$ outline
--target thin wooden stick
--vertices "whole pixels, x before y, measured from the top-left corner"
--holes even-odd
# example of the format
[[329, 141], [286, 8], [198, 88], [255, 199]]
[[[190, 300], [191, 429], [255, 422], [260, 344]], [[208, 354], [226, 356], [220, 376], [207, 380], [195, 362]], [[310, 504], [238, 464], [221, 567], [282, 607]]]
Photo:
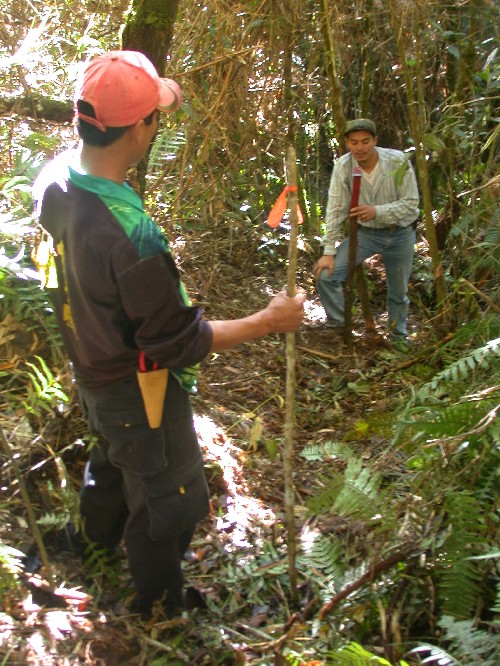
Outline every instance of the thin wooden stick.
[[[298, 596], [297, 587], [296, 554], [296, 531], [294, 509], [295, 495], [293, 473], [295, 409], [296, 369], [296, 358], [295, 335], [292, 331], [286, 334], [286, 384], [284, 433], [285, 437], [284, 452], [285, 511], [287, 528], [288, 567], [290, 583], [291, 599], [295, 602]], [[287, 290], [288, 296], [293, 297], [296, 293], [297, 244], [298, 228], [297, 199], [297, 182], [296, 153], [294, 148], [290, 145], [287, 155], [287, 185], [293, 189], [288, 192], [288, 203], [290, 210], [290, 220], [291, 224], [288, 254]]]
[[38, 548], [41, 560], [45, 569], [47, 581], [52, 592], [55, 588], [55, 583], [52, 572], [47, 553], [40, 531], [36, 522], [36, 518], [30, 498], [19, 467], [13, 455], [8, 441], [1, 426], [0, 427], [0, 441], [3, 449], [14, 471], [25, 506], [27, 512], [28, 522]]
[[[347, 278], [345, 286], [345, 304], [344, 308], [345, 330], [344, 336], [346, 344], [352, 345], [352, 307], [354, 299], [354, 286], [356, 271], [356, 260], [358, 240], [358, 218], [349, 217], [349, 241], [348, 264]], [[360, 167], [354, 166], [352, 173], [352, 191], [350, 205], [350, 209], [357, 207], [359, 203], [359, 197], [361, 177], [362, 172]]]

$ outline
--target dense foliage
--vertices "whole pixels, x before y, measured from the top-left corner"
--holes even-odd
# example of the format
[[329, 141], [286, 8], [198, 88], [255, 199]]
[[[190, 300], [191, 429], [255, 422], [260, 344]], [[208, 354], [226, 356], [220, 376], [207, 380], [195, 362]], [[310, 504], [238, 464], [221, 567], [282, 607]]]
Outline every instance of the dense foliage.
[[[408, 360], [388, 349], [366, 354], [352, 349], [329, 365], [330, 355], [304, 361], [296, 406], [301, 436], [296, 452], [303, 499], [300, 506], [301, 550], [297, 564], [304, 598], [298, 608], [288, 607], [285, 537], [266, 534], [245, 550], [229, 549], [211, 579], [221, 588], [214, 623], [200, 623], [212, 661], [195, 661], [189, 651], [190, 631], [160, 637], [172, 653], [165, 662], [152, 634], [145, 663], [245, 663], [244, 646], [253, 643], [254, 663], [411, 664], [430, 663], [492, 666], [497, 655], [500, 596], [498, 536], [500, 339], [498, 285], [500, 235], [498, 149], [499, 59], [495, 7], [486, 0], [458, 2], [344, 1], [231, 2], [182, 0], [164, 74], [179, 79], [186, 97], [181, 110], [167, 119], [150, 155], [146, 202], [169, 236], [192, 296], [213, 319], [243, 315], [256, 297], [283, 284], [288, 228], [273, 234], [262, 225], [284, 182], [284, 155], [291, 140], [297, 151], [305, 225], [301, 235], [298, 282], [314, 295], [309, 269], [318, 252], [330, 170], [339, 150], [339, 116], [369, 115], [378, 122], [380, 144], [416, 152], [409, 100], [414, 100], [426, 164], [432, 216], [448, 296], [444, 303], [437, 298], [425, 230], [421, 233], [412, 286], [415, 348]], [[45, 240], [37, 227], [29, 187], [42, 164], [60, 149], [73, 144], [70, 97], [79, 62], [104, 49], [118, 47], [128, 4], [103, 1], [9, 4], [2, 1], [0, 131], [2, 142], [0, 185], [0, 341], [2, 476], [0, 507], [7, 528], [0, 536], [0, 600], [7, 615], [23, 580], [26, 549], [37, 528], [48, 535], [68, 523], [75, 514], [84, 431], [48, 297], [40, 288], [33, 259], [44, 266]], [[244, 474], [255, 479], [267, 467], [278, 474], [280, 435], [275, 412], [261, 414], [272, 436], [264, 436], [260, 409], [268, 402], [280, 405], [282, 389], [262, 381], [263, 398], [252, 409], [229, 387], [208, 405], [198, 402], [250, 457]], [[241, 627], [241, 606], [261, 609], [262, 623]], [[7, 659], [16, 642], [6, 638], [0, 649]], [[241, 370], [248, 373], [260, 357], [262, 346]], [[370, 271], [370, 290], [377, 299], [377, 271]], [[235, 297], [240, 284], [248, 285], [248, 300]], [[279, 343], [271, 351], [281, 364]]]

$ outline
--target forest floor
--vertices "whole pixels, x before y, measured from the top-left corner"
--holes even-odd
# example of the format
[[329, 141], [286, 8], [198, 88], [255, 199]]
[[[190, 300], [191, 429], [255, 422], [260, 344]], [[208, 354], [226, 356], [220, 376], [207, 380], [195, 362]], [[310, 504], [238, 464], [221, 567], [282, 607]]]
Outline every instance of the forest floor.
[[[186, 583], [200, 591], [206, 606], [173, 620], [158, 617], [146, 625], [126, 610], [131, 591], [125, 556], [112, 566], [96, 561], [85, 571], [79, 558], [59, 548], [49, 524], [66, 500], [77, 492], [85, 460], [83, 441], [85, 430], [75, 398], [62, 414], [47, 414], [37, 427], [20, 410], [0, 417], [36, 515], [50, 516], [41, 527], [57, 589], [51, 588], [49, 573], [38, 557], [27, 511], [11, 460], [3, 456], [0, 543], [31, 553], [14, 589], [5, 591], [0, 626], [0, 664], [88, 664], [109, 666], [179, 664], [284, 664], [282, 650], [287, 644], [287, 622], [296, 611], [308, 607], [312, 619], [320, 606], [309, 583], [315, 572], [299, 573], [299, 603], [290, 605], [288, 589], [283, 467], [283, 433], [286, 374], [285, 335], [274, 335], [213, 356], [202, 364], [198, 391], [192, 401], [212, 499], [212, 515], [199, 525], [185, 564]], [[304, 537], [313, 522], [315, 528], [344, 540], [364, 526], [333, 516], [321, 521], [307, 510], [307, 500], [319, 490], [324, 463], [311, 462], [299, 455], [304, 448], [333, 441], [350, 442], [369, 460], [396, 474], [401, 463], [389, 448], [393, 430], [385, 426], [393, 406], [407, 399], [413, 370], [428, 353], [430, 342], [422, 325], [426, 313], [411, 311], [412, 347], [406, 352], [393, 349], [382, 334], [383, 317], [377, 334], [368, 335], [356, 315], [352, 344], [320, 325], [324, 315], [306, 268], [298, 281], [308, 292], [306, 325], [295, 335], [297, 358], [295, 401], [295, 514], [299, 539]], [[186, 276], [187, 287], [210, 319], [240, 317], [263, 306], [284, 277], [281, 263], [270, 281], [246, 266], [243, 279], [238, 259], [216, 264], [185, 249], [177, 256]], [[20, 324], [9, 343], [9, 353], [26, 359], [44, 351], [42, 342]], [[385, 287], [381, 265], [375, 259], [368, 268], [374, 313], [382, 311]], [[311, 659], [297, 664], [314, 663], [316, 635], [307, 629], [298, 640]]]

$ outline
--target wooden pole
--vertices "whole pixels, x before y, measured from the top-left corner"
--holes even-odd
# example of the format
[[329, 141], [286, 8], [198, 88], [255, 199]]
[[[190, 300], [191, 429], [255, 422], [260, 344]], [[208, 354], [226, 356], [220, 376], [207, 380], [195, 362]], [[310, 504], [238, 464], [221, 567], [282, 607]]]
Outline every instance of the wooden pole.
[[[357, 218], [349, 217], [349, 242], [348, 269], [345, 290], [345, 305], [344, 309], [345, 327], [345, 341], [349, 346], [352, 342], [352, 308], [354, 297], [354, 287], [356, 268], [357, 240], [358, 221]], [[350, 205], [350, 209], [358, 206], [359, 202], [359, 195], [362, 172], [360, 166], [354, 166], [352, 174], [352, 192]]]
[[[296, 376], [296, 356], [295, 335], [292, 331], [286, 334], [286, 382], [284, 434], [285, 438], [284, 449], [284, 467], [285, 509], [287, 536], [288, 566], [291, 595], [291, 600], [296, 601], [298, 596], [297, 585], [296, 556], [297, 552], [295, 517], [294, 513], [295, 499], [295, 491], [293, 475], [294, 446], [295, 404]], [[294, 148], [290, 145], [287, 155], [287, 185], [293, 189], [288, 191], [288, 203], [290, 210], [290, 237], [288, 251], [287, 293], [292, 298], [296, 293], [297, 244], [298, 230], [297, 195], [297, 184], [296, 153]]]

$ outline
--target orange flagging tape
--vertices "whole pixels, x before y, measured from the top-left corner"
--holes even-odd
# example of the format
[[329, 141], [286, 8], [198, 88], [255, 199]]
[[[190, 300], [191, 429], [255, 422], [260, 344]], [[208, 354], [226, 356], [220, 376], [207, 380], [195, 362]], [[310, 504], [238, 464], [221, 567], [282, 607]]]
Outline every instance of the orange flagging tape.
[[[286, 209], [287, 199], [287, 192], [294, 192], [298, 191], [298, 186], [290, 186], [286, 185], [279, 196], [269, 214], [266, 224], [272, 228], [277, 228], [281, 222]], [[299, 205], [297, 202], [297, 208], [298, 224], [303, 224], [303, 216]]]

